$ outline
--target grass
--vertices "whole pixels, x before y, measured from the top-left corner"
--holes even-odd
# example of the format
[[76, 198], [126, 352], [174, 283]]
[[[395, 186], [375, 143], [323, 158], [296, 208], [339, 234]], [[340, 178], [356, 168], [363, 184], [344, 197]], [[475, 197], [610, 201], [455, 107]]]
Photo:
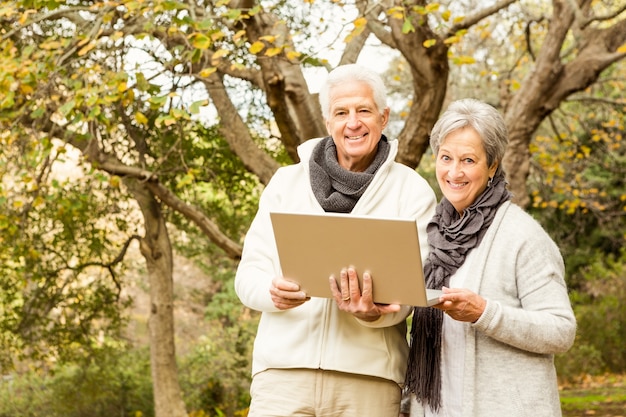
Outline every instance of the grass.
[[605, 376], [593, 377], [588, 376], [582, 379], [579, 383], [566, 385], [561, 388], [561, 400], [563, 415], [565, 417], [581, 417], [590, 416], [613, 417], [626, 417], [626, 375], [603, 375]]

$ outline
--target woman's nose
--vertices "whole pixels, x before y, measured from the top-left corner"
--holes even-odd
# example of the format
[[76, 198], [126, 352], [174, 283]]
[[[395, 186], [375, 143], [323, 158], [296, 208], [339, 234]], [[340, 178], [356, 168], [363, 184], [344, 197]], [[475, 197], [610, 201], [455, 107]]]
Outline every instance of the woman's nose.
[[449, 167], [449, 174], [451, 178], [458, 178], [463, 176], [463, 172], [462, 168], [459, 163], [455, 162], [453, 162]]

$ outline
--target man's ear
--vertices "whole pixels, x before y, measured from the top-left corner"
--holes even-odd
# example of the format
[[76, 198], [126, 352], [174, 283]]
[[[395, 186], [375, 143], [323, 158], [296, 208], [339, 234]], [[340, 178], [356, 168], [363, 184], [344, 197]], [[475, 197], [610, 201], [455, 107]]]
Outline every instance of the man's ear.
[[383, 129], [386, 128], [387, 125], [389, 121], [390, 109], [389, 107], [388, 107], [384, 109], [381, 115], [382, 119], [382, 125]]

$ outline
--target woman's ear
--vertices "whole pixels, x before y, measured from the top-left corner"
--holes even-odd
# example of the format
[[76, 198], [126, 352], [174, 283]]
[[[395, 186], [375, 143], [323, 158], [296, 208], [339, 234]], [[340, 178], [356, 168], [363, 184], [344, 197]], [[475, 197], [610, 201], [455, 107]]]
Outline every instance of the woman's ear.
[[492, 178], [494, 177], [496, 172], [499, 165], [499, 162], [495, 161], [492, 165], [488, 170], [489, 174], [489, 177]]

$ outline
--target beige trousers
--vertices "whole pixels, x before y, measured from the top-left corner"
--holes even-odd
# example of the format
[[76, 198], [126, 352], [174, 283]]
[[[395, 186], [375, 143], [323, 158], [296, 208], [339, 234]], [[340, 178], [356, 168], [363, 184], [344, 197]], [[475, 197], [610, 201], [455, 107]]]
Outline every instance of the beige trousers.
[[340, 372], [306, 369], [271, 369], [258, 374], [253, 378], [250, 391], [252, 398], [248, 417], [300, 417], [398, 417], [401, 394], [401, 389], [396, 382], [380, 378]]

